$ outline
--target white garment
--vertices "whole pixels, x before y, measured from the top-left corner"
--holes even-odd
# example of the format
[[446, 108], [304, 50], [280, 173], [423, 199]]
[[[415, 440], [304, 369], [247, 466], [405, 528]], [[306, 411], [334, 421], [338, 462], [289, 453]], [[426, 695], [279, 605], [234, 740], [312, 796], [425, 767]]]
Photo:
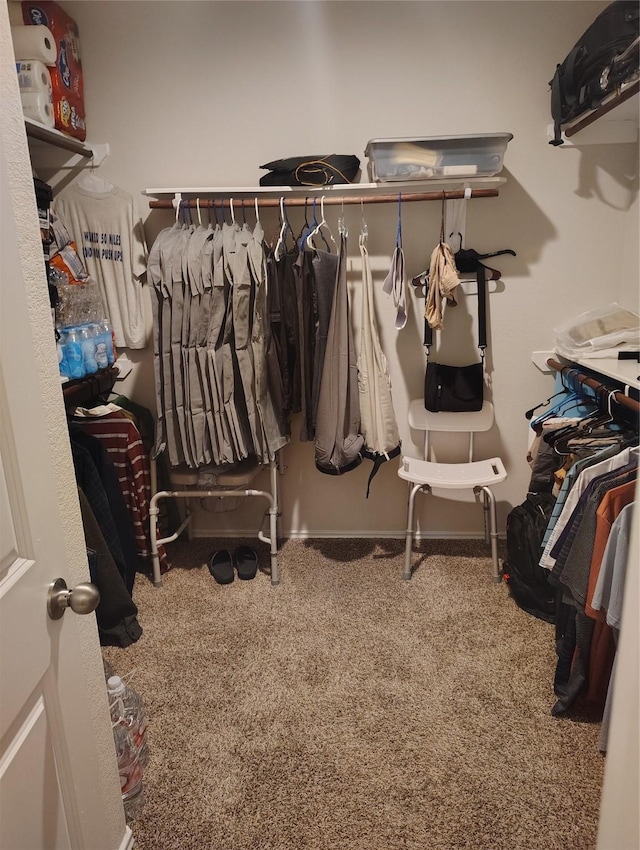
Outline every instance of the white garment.
[[54, 202], [54, 210], [62, 217], [76, 244], [78, 252], [84, 263], [91, 278], [98, 283], [105, 311], [114, 331], [117, 345], [135, 349], [145, 348], [146, 332], [142, 302], [142, 284], [140, 280], [146, 269], [146, 254], [142, 224], [131, 195], [117, 187], [98, 192], [76, 183], [59, 193]]
[[599, 462], [585, 469], [581, 472], [570, 490], [561, 512], [546, 545], [539, 565], [548, 570], [553, 570], [556, 559], [550, 555], [559, 536], [569, 521], [581, 495], [592, 480], [597, 477], [626, 465], [632, 457], [638, 455], [638, 447], [624, 449], [612, 457]]

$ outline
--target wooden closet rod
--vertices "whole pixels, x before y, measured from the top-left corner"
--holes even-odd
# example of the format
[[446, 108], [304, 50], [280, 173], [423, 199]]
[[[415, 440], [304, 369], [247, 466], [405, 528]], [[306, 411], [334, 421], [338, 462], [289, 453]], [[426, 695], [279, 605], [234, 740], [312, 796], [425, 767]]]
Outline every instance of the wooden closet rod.
[[638, 414], [640, 413], [640, 403], [636, 400], [626, 395], [622, 392], [609, 387], [605, 384], [597, 379], [576, 371], [572, 367], [564, 365], [555, 359], [547, 359], [547, 365], [556, 371], [560, 371], [563, 375], [567, 375], [572, 372], [571, 379], [595, 389], [602, 387], [613, 392], [613, 397], [616, 402], [628, 408]]
[[[339, 205], [397, 203], [401, 193], [401, 202], [456, 200], [465, 198], [496, 197], [500, 194], [498, 188], [486, 188], [484, 189], [473, 189], [465, 195], [465, 189], [456, 190], [423, 192], [412, 192], [363, 196], [337, 195], [336, 190], [332, 188], [331, 195], [324, 195], [324, 205]], [[199, 204], [200, 208], [218, 207], [229, 208], [231, 199], [227, 197], [219, 199], [205, 198], [181, 199], [181, 208], [196, 208]], [[287, 208], [305, 206], [314, 197], [319, 200], [319, 194], [309, 194], [306, 198], [302, 196], [285, 197], [284, 203]], [[175, 209], [173, 198], [149, 201], [149, 208], [154, 209]], [[246, 208], [254, 205], [255, 201], [254, 196], [244, 195], [240, 197], [233, 197], [234, 208], [242, 208], [243, 202]], [[279, 207], [281, 197], [265, 198], [257, 198], [258, 207]], [[318, 192], [319, 187], [308, 187], [309, 193]], [[305, 187], [296, 187], [296, 191], [305, 192]]]

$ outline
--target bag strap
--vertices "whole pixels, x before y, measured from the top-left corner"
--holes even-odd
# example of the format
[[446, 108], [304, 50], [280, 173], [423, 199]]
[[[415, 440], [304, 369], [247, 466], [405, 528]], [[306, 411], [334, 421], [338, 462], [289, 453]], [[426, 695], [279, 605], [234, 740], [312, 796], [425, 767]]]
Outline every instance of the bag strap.
[[[478, 261], [476, 272], [478, 303], [478, 343], [483, 363], [487, 346], [487, 298], [485, 266]], [[425, 317], [424, 324], [424, 335], [423, 342], [426, 352], [427, 359], [429, 358], [430, 348], [433, 343], [433, 330], [429, 325]], [[426, 307], [427, 293], [425, 287], [425, 305]]]
[[[324, 159], [318, 159], [314, 160], [309, 160], [299, 164], [295, 169], [294, 176], [299, 183], [304, 186], [316, 186], [329, 185], [331, 178], [337, 175], [341, 177], [345, 183], [349, 184], [351, 182], [341, 170], [336, 166]], [[318, 174], [322, 175], [322, 183], [309, 179], [313, 176]]]

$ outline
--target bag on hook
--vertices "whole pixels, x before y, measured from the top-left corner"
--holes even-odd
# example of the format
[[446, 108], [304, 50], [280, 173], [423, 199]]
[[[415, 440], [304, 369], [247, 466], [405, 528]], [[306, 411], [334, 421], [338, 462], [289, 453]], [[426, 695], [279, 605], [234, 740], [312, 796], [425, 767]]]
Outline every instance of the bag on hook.
[[433, 340], [433, 331], [425, 317], [424, 340], [427, 358], [424, 387], [424, 401], [426, 410], [433, 412], [469, 412], [480, 411], [483, 406], [484, 382], [484, 354], [487, 344], [486, 297], [486, 282], [484, 265], [478, 264], [477, 273], [478, 299], [478, 344], [481, 354], [481, 361], [465, 366], [455, 366], [438, 363], [429, 359], [430, 350]]
[[466, 366], [451, 366], [434, 362], [428, 360], [425, 376], [425, 408], [432, 412], [471, 412], [481, 410], [483, 405], [484, 373], [483, 363], [479, 362]]
[[355, 182], [359, 172], [360, 161], [356, 155], [334, 155], [294, 157], [272, 161], [261, 166], [264, 169], [268, 169], [269, 173], [260, 178], [260, 186], [308, 186], [319, 187], [337, 184], [346, 184]]

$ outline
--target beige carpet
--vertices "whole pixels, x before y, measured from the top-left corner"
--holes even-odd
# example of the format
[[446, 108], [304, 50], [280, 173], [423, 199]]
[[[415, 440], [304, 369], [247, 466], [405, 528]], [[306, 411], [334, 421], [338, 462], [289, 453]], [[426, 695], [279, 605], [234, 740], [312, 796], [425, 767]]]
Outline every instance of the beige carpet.
[[[135, 668], [134, 683], [147, 704], [151, 759], [145, 775], [146, 805], [132, 826], [139, 850], [460, 850], [587, 850], [594, 847], [604, 760], [597, 750], [598, 725], [550, 716], [555, 659], [553, 628], [517, 609], [505, 587], [491, 583], [488, 550], [481, 542], [432, 541], [420, 543], [419, 567], [411, 582], [401, 581], [403, 543], [396, 540], [287, 541], [280, 554], [281, 585], [274, 589], [262, 572], [253, 581], [217, 586], [204, 564], [211, 550], [239, 542], [200, 540], [169, 547], [173, 567], [160, 590], [139, 575], [134, 594], [144, 635], [138, 643], [126, 649], [104, 648], [105, 657], [121, 675]], [[267, 547], [257, 544], [262, 569], [268, 567]]]

